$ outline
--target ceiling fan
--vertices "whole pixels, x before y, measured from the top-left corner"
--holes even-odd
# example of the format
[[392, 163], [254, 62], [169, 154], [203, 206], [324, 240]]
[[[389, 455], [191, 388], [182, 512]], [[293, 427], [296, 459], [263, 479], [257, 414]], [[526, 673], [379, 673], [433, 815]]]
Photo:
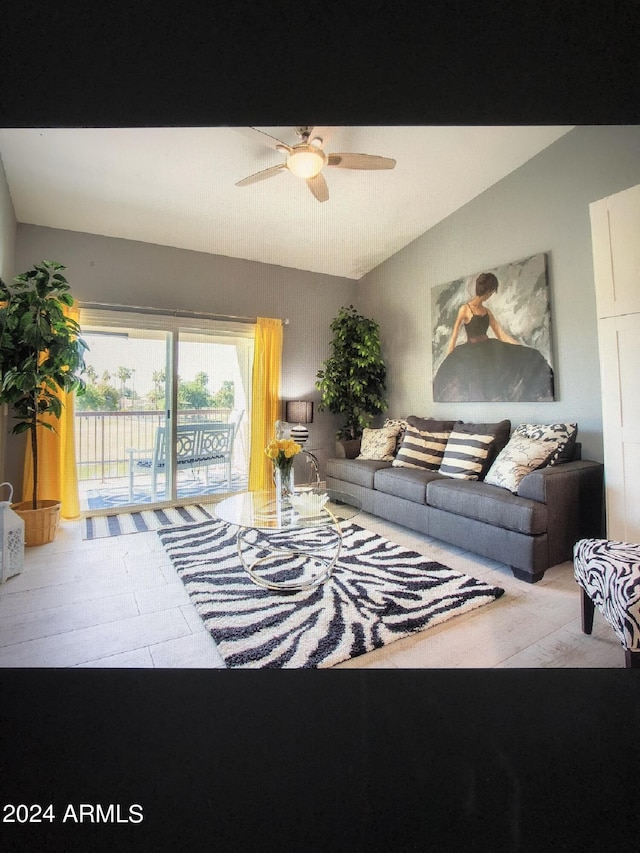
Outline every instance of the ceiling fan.
[[265, 144], [285, 154], [287, 158], [284, 162], [253, 174], [239, 181], [234, 185], [242, 187], [270, 178], [286, 170], [306, 181], [310, 191], [320, 203], [329, 199], [328, 185], [321, 171], [326, 167], [334, 167], [346, 169], [367, 170], [393, 169], [397, 163], [395, 159], [374, 155], [354, 153], [325, 153], [324, 148], [331, 134], [332, 129], [328, 127], [308, 126], [297, 126], [295, 131], [300, 141], [292, 147], [267, 133], [256, 128], [234, 128], [239, 132], [251, 136], [254, 140], [258, 134]]

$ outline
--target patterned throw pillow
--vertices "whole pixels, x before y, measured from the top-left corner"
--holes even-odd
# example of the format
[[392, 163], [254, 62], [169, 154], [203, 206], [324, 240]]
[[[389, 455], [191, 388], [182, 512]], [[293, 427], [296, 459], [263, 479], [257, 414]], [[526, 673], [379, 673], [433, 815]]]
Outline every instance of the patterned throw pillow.
[[402, 467], [417, 468], [438, 471], [450, 432], [430, 432], [420, 430], [409, 424], [404, 434], [402, 444], [392, 464], [395, 467]]
[[457, 426], [450, 434], [440, 468], [440, 473], [452, 478], [472, 480], [478, 480], [483, 476], [488, 457], [496, 439], [496, 431], [491, 429], [476, 432], [470, 427], [481, 427], [482, 425], [467, 425]]
[[505, 449], [500, 452], [485, 478], [486, 483], [507, 489], [516, 494], [521, 480], [532, 471], [546, 466], [550, 458], [557, 448], [556, 444], [514, 432]]
[[577, 423], [534, 424], [522, 423], [514, 431], [514, 435], [522, 435], [539, 441], [547, 445], [552, 452], [546, 465], [554, 465], [570, 461], [573, 455], [578, 431]]
[[397, 429], [395, 454], [399, 450], [406, 429], [408, 425], [408, 421], [405, 419], [396, 419], [386, 418], [383, 425], [384, 428], [390, 427]]
[[385, 461], [390, 461], [394, 459], [397, 430], [395, 427], [386, 427], [388, 428], [376, 429], [364, 428], [358, 459]]

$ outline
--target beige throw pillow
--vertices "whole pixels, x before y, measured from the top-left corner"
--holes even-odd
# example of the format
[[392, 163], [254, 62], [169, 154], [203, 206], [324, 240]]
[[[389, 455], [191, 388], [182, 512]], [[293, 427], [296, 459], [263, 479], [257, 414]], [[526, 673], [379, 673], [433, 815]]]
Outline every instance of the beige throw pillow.
[[524, 423], [518, 425], [514, 431], [513, 435], [522, 435], [546, 444], [552, 451], [547, 464], [552, 465], [568, 461], [572, 458], [577, 435], [578, 427], [576, 422], [570, 423], [560, 423], [546, 424]]
[[365, 460], [392, 461], [394, 457], [396, 445], [396, 436], [398, 431], [398, 427], [386, 427], [379, 429], [364, 428], [361, 444], [360, 453], [357, 458]]
[[396, 419], [386, 418], [383, 425], [384, 428], [397, 428], [395, 454], [398, 451], [401, 445], [408, 423], [406, 419]]
[[507, 489], [513, 493], [517, 493], [520, 482], [529, 473], [546, 465], [548, 461], [557, 448], [554, 442], [543, 441], [514, 433], [505, 447], [498, 455], [485, 478], [484, 482]]

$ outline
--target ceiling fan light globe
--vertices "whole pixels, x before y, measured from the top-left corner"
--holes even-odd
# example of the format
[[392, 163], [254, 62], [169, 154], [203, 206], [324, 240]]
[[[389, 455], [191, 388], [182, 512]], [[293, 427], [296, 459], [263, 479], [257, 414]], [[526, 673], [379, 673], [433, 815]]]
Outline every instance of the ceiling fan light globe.
[[310, 145], [298, 146], [288, 155], [286, 166], [295, 175], [301, 178], [306, 179], [312, 178], [319, 174], [326, 162], [327, 158], [323, 151]]

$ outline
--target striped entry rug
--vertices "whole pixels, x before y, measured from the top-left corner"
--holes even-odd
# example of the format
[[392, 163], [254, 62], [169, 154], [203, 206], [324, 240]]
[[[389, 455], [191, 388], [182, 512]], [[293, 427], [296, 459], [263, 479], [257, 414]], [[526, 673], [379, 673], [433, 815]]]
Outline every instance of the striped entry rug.
[[153, 531], [165, 526], [180, 525], [205, 521], [213, 518], [213, 512], [198, 504], [192, 505], [109, 515], [88, 517], [83, 520], [83, 539], [88, 540], [116, 536], [133, 533]]
[[[355, 525], [344, 526], [342, 551], [331, 578], [313, 590], [282, 594], [254, 585], [240, 564], [237, 552], [237, 528], [215, 520], [194, 525], [157, 530], [159, 537], [200, 616], [229, 668], [326, 668], [499, 599], [504, 590], [455, 571]], [[269, 568], [280, 582], [288, 580], [287, 573], [294, 571], [289, 558], [286, 567]], [[314, 536], [322, 537], [322, 527], [314, 531], [305, 531], [305, 548]], [[259, 532], [255, 540], [260, 545]]]

